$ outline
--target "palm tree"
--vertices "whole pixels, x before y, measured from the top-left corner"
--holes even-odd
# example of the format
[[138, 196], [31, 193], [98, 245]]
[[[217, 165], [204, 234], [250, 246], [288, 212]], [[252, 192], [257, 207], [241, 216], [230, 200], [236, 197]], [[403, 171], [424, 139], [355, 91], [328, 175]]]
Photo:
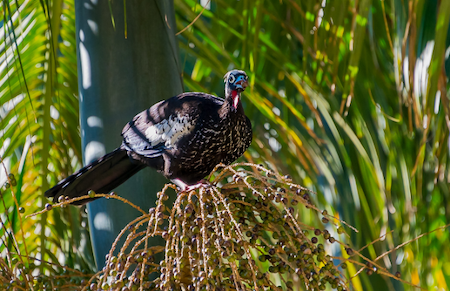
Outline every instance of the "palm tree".
[[[221, 92], [222, 74], [231, 67], [246, 69], [252, 85], [246, 92], [245, 109], [254, 124], [254, 142], [244, 158], [255, 163], [264, 163], [273, 169], [291, 175], [293, 180], [316, 191], [315, 203], [321, 208], [338, 215], [360, 231], [339, 236], [357, 249], [369, 245], [361, 252], [373, 260], [386, 253], [377, 261], [394, 274], [400, 270], [402, 279], [429, 289], [437, 287], [447, 289], [450, 275], [446, 269], [450, 256], [446, 243], [448, 234], [441, 230], [427, 234], [449, 223], [448, 152], [449, 37], [450, 1], [282, 1], [211, 1], [175, 0], [174, 4], [177, 30], [185, 29], [178, 37], [183, 80], [187, 90]], [[68, 263], [92, 268], [91, 259], [73, 254], [73, 249], [86, 244], [86, 231], [77, 226], [87, 218], [72, 208], [60, 209], [20, 222], [19, 207], [25, 207], [25, 215], [43, 208], [42, 191], [52, 183], [81, 166], [81, 150], [79, 146], [74, 18], [72, 1], [52, 1], [49, 6], [31, 1], [2, 1], [3, 21], [0, 52], [1, 66], [0, 92], [2, 141], [2, 182], [6, 180], [5, 172], [14, 174], [15, 186], [3, 189], [4, 210], [2, 236], [6, 240], [9, 232], [15, 232], [17, 242], [9, 240], [21, 253], [40, 254], [49, 260], [57, 260], [53, 253], [63, 254]], [[352, 280], [356, 289], [375, 290], [383, 288], [392, 290], [411, 289], [408, 285], [381, 275], [368, 276], [363, 274]], [[299, 218], [305, 223], [316, 224], [317, 219], [306, 212]], [[131, 23], [129, 17], [116, 16], [113, 9], [113, 22]], [[30, 232], [32, 223], [38, 225], [41, 231]], [[350, 267], [347, 272], [352, 276], [357, 270]], [[333, 252], [339, 256], [343, 251], [336, 247]], [[37, 244], [20, 244], [37, 240]], [[25, 245], [35, 246], [26, 251]]]

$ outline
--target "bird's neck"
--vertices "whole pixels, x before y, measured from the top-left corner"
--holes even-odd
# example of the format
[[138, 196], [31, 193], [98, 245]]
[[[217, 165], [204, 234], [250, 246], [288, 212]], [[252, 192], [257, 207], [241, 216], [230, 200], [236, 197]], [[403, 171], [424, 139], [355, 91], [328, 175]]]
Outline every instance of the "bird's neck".
[[235, 91], [231, 91], [232, 106], [237, 110], [240, 105], [241, 107], [240, 97], [241, 97], [239, 92]]
[[226, 88], [225, 93], [225, 99], [226, 99], [223, 106], [225, 110], [237, 113], [238, 112], [243, 113], [243, 108], [240, 100], [241, 98], [241, 93], [235, 90], [232, 90], [228, 88]]

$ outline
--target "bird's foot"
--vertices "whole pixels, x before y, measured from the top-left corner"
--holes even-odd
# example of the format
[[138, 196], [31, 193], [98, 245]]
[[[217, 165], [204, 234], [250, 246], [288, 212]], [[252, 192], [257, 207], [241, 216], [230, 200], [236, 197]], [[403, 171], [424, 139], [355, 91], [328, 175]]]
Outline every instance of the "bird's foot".
[[182, 181], [178, 179], [173, 179], [172, 182], [179, 188], [181, 192], [189, 192], [193, 190], [195, 190], [202, 187], [207, 187], [211, 186], [210, 182], [207, 182], [209, 181], [203, 179], [196, 184], [190, 185], [189, 185]]

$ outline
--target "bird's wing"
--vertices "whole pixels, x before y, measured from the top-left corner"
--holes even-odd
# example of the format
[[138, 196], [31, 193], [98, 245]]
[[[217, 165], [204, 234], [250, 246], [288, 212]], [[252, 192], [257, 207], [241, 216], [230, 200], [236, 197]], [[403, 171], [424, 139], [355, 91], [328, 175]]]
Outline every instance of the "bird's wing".
[[135, 116], [124, 128], [122, 132], [123, 140], [123, 145], [126, 149], [146, 157], [151, 158], [159, 156], [166, 150], [176, 148], [180, 140], [191, 133], [195, 129], [198, 119], [201, 114], [202, 108], [209, 107], [220, 108], [224, 100], [214, 96], [202, 93], [184, 93], [158, 103]]

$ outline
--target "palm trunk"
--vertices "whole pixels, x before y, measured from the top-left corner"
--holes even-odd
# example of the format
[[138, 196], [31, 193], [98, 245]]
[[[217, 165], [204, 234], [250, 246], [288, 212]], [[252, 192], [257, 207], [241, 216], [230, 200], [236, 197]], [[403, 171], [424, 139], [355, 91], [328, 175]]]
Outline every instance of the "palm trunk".
[[[82, 144], [85, 164], [114, 149], [121, 144], [121, 129], [136, 114], [157, 102], [182, 92], [182, 83], [178, 60], [177, 44], [174, 32], [175, 25], [174, 21], [173, 2], [165, 0], [147, 1], [97, 1], [79, 0], [76, 4], [77, 41]], [[88, 205], [91, 236], [98, 269], [103, 268], [105, 257], [117, 235], [127, 223], [140, 215], [137, 211], [121, 202], [111, 199], [100, 199]], [[147, 210], [155, 204], [156, 194], [167, 181], [159, 174], [150, 169], [144, 169], [124, 184], [116, 189], [116, 193]]]

